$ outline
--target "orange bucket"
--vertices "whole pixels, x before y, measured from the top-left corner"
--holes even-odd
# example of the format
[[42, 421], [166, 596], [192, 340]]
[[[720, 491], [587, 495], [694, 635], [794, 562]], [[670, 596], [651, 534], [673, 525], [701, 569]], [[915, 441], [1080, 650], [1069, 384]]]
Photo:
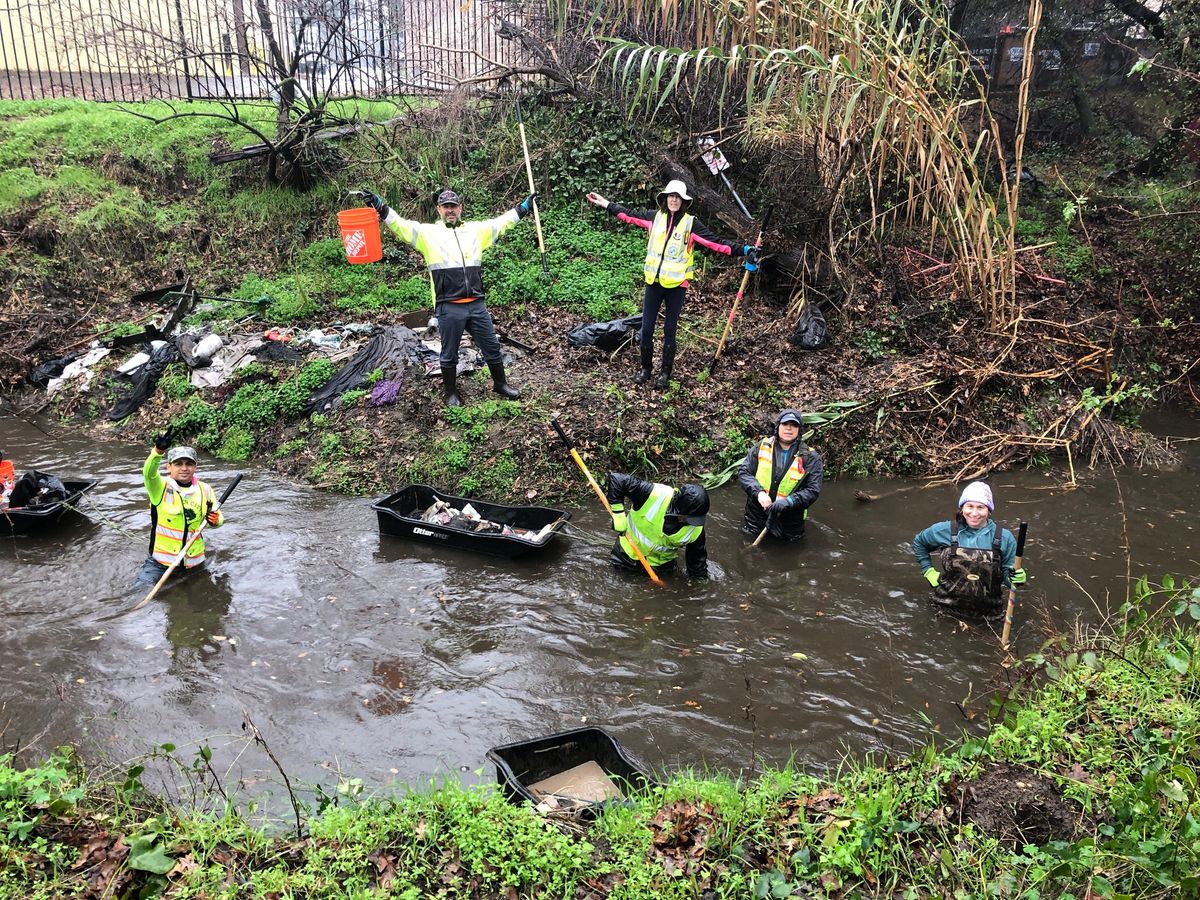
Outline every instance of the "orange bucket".
[[379, 261], [382, 257], [382, 248], [378, 213], [370, 207], [346, 210], [338, 212], [338, 222], [347, 258], [350, 264], [369, 263]]

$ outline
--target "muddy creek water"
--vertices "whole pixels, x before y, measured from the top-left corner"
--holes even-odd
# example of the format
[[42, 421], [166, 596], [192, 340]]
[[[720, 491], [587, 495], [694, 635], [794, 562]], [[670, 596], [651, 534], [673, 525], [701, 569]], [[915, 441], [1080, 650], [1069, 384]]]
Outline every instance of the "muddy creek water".
[[[265, 754], [249, 746], [240, 725], [248, 712], [293, 782], [330, 785], [335, 769], [375, 787], [451, 776], [473, 781], [490, 746], [590, 724], [606, 728], [656, 770], [695, 765], [744, 772], [755, 759], [820, 768], [848, 751], [906, 750], [934, 725], [947, 734], [969, 726], [956, 704], [992, 683], [1001, 660], [996, 625], [962, 622], [932, 609], [909, 548], [914, 532], [952, 512], [956, 489], [912, 490], [867, 504], [854, 501], [855, 490], [894, 491], [896, 483], [828, 482], [803, 545], [749, 549], [739, 530], [744, 495], [731, 483], [715, 491], [708, 524], [711, 582], [669, 581], [667, 590], [609, 568], [605, 558], [612, 534], [593, 500], [569, 505], [581, 534], [558, 537], [546, 552], [512, 563], [379, 535], [370, 500], [321, 493], [255, 470], [202, 458], [199, 473], [220, 491], [239, 470], [248, 474], [226, 508], [227, 525], [210, 533], [210, 564], [132, 614], [117, 616], [142, 596], [128, 590], [146, 552], [149, 518], [140, 476], [143, 448], [102, 442], [46, 424], [54, 439], [25, 422], [0, 416], [0, 445], [17, 467], [101, 481], [80, 508], [105, 525], [71, 514], [49, 536], [0, 539], [3, 629], [0, 641], [3, 747], [77, 745], [86, 757], [121, 762], [169, 741], [187, 751], [210, 743], [215, 768], [248, 786], [278, 778]], [[1035, 650], [1046, 627], [1096, 620], [1126, 596], [1126, 539], [1134, 575], [1200, 572], [1200, 441], [1180, 443], [1183, 466], [1167, 471], [1082, 472], [1076, 491], [1058, 491], [1062, 473], [1008, 472], [994, 479], [1000, 522], [1030, 521], [1026, 563], [1031, 579], [1017, 613], [1017, 650]], [[1194, 437], [1200, 421], [1162, 413], [1151, 425], [1159, 432]]]

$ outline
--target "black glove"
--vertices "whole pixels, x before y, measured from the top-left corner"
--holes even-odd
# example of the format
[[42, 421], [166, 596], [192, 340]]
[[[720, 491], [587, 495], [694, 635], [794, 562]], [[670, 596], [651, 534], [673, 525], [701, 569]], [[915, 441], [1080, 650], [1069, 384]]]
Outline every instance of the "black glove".
[[515, 207], [519, 218], [524, 218], [533, 212], [533, 204], [536, 198], [536, 193], [532, 193]]
[[749, 271], [753, 272], [757, 270], [760, 252], [759, 248], [752, 245], [743, 245], [743, 254], [745, 258], [745, 268]]
[[160, 455], [165, 453], [170, 448], [172, 436], [171, 431], [167, 430], [156, 437], [154, 441], [154, 448]]
[[790, 508], [791, 504], [788, 497], [780, 497], [773, 501], [768, 511], [779, 514]]
[[385, 219], [389, 212], [389, 208], [382, 197], [367, 189], [363, 189], [356, 192], [363, 200], [364, 203], [375, 210], [381, 220]]

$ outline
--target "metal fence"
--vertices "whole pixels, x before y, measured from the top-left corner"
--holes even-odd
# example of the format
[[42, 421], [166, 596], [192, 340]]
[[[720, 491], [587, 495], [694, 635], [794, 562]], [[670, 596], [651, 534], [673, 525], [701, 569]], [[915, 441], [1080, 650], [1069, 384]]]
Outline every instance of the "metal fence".
[[264, 99], [274, 97], [292, 71], [300, 92], [367, 97], [438, 93], [521, 62], [520, 48], [497, 34], [499, 18], [520, 23], [520, 5], [509, 0], [93, 0], [13, 0], [0, 7], [0, 99], [77, 98], [112, 101], [163, 99]]

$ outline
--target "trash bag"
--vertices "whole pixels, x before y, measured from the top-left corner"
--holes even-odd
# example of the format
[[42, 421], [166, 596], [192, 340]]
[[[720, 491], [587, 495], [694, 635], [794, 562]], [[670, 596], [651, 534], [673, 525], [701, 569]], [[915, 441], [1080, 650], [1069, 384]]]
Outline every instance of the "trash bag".
[[403, 384], [403, 372], [394, 378], [380, 381], [375, 384], [370, 394], [369, 405], [375, 407], [394, 404], [398, 398], [399, 392]]
[[304, 415], [327, 411], [335, 406], [342, 394], [360, 386], [374, 370], [380, 369], [386, 377], [400, 372], [409, 359], [417, 361], [420, 341], [412, 330], [404, 326], [378, 327], [368, 343], [353, 356], [326, 384], [311, 395], [303, 410]]
[[279, 362], [289, 364], [298, 364], [303, 360], [303, 356], [281, 340], [274, 340], [268, 339], [258, 348], [253, 351], [253, 355], [260, 361], [271, 362]]
[[180, 358], [179, 352], [173, 343], [167, 342], [152, 350], [149, 360], [132, 375], [130, 390], [124, 397], [116, 402], [108, 413], [108, 420], [115, 421], [122, 419], [136, 411], [153, 393], [159, 379], [169, 364]]
[[29, 377], [30, 383], [45, 390], [50, 380], [61, 375], [66, 367], [77, 358], [76, 353], [44, 361], [35, 367]]
[[641, 313], [634, 316], [602, 323], [581, 324], [571, 329], [566, 336], [568, 346], [576, 348], [587, 347], [595, 347], [601, 350], [610, 352], [616, 350], [634, 334], [640, 330], [642, 318]]
[[225, 344], [216, 334], [201, 334], [187, 333], [177, 337], [175, 343], [184, 361], [191, 369], [211, 367], [213, 358]]
[[42, 506], [63, 501], [68, 497], [67, 489], [59, 478], [32, 469], [17, 479], [9, 498], [9, 508]]
[[817, 350], [828, 346], [828, 338], [826, 322], [819, 308], [812, 303], [806, 302], [803, 307], [795, 328], [789, 339], [790, 343], [804, 350]]

